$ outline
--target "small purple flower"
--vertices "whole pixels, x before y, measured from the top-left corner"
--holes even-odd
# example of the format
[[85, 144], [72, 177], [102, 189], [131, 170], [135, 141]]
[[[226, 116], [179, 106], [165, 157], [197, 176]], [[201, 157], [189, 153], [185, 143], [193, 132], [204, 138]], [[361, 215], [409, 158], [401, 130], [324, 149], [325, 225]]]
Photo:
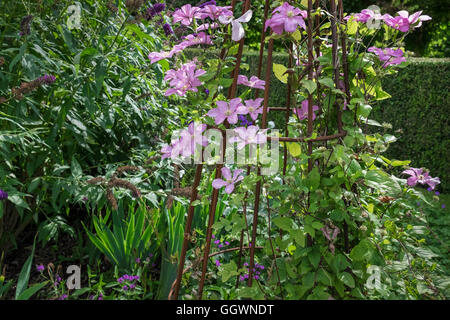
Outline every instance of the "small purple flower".
[[124, 282], [124, 278], [122, 277], [121, 277], [117, 279], [117, 281], [120, 285], [121, 284]]
[[68, 296], [67, 294], [63, 294], [58, 300], [65, 300], [69, 297]]
[[445, 203], [444, 205], [443, 203], [441, 206], [442, 209], [445, 209], [446, 207]]
[[230, 245], [230, 242], [226, 241], [224, 242], [226, 246], [227, 244], [227, 246]]
[[214, 243], [215, 244], [217, 245], [220, 244], [220, 240], [215, 240]]
[[141, 263], [141, 259], [140, 258], [136, 258], [135, 261], [137, 264]]
[[8, 198], [8, 193], [5, 191], [1, 189], [0, 190], [0, 200], [4, 200]]
[[42, 272], [46, 269], [45, 268], [43, 264], [41, 264], [37, 266], [36, 269], [38, 272]]
[[166, 36], [168, 36], [174, 33], [174, 32], [171, 26], [169, 25], [171, 24], [166, 23], [163, 25], [163, 29], [164, 31]]
[[218, 268], [221, 264], [219, 260], [215, 260], [215, 264]]
[[134, 289], [136, 286], [134, 283], [129, 285], [130, 290]]
[[259, 278], [259, 275], [255, 275], [254, 278], [255, 280], [259, 280], [260, 276]]
[[103, 295], [101, 292], [98, 297], [98, 300], [103, 300]]
[[37, 79], [40, 83], [45, 84], [52, 84], [56, 79], [56, 77], [52, 75], [47, 74], [43, 76], [42, 76]]
[[157, 14], [165, 10], [166, 6], [165, 3], [158, 3], [154, 4], [153, 8], [156, 14]]
[[128, 289], [128, 286], [126, 285], [125, 285], [121, 288], [125, 291], [129, 290]]
[[432, 178], [427, 171], [425, 173], [423, 169], [415, 168], [411, 168], [402, 172], [403, 174], [407, 174], [411, 176], [407, 179], [407, 184], [410, 186], [414, 186], [418, 183], [423, 184], [428, 184], [432, 191], [435, 189], [436, 185], [440, 183], [440, 179], [438, 177]]
[[212, 239], [216, 238], [215, 237], [214, 233], [213, 235], [212, 233]]
[[207, 96], [209, 96], [210, 91], [208, 90], [210, 89], [205, 89], [204, 91]]
[[432, 190], [431, 186], [430, 188], [429, 186], [427, 189], [428, 192], [431, 192]]
[[[437, 190], [435, 193], [436, 196], [439, 196], [440, 194], [439, 190], [438, 192]], [[431, 188], [431, 187], [430, 186], [430, 188]]]
[[223, 244], [219, 244], [218, 247], [219, 248], [223, 248]]

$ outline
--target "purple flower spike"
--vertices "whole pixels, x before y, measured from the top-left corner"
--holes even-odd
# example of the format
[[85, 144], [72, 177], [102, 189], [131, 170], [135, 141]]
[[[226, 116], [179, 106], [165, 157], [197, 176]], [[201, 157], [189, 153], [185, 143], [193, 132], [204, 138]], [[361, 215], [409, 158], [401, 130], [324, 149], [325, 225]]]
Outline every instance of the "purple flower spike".
[[8, 193], [5, 191], [1, 189], [0, 190], [0, 200], [6, 200], [8, 197]]
[[171, 26], [169, 25], [171, 24], [166, 23], [163, 25], [163, 29], [164, 31], [166, 36], [168, 36], [174, 33], [174, 32]]

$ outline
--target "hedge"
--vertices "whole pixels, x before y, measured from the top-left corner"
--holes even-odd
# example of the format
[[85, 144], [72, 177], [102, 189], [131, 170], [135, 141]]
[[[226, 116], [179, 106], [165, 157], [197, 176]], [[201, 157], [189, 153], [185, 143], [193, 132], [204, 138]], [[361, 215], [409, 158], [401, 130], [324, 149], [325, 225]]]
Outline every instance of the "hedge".
[[[392, 98], [380, 102], [373, 110], [372, 117], [380, 123], [385, 122], [392, 124], [392, 133], [398, 138], [397, 142], [392, 144], [386, 153], [387, 158], [402, 160], [412, 160], [412, 165], [416, 167], [425, 167], [429, 169], [432, 176], [439, 176], [441, 180], [440, 190], [450, 194], [449, 174], [450, 146], [449, 124], [450, 108], [449, 90], [450, 76], [450, 59], [440, 59], [410, 58], [408, 66], [392, 76], [385, 77], [382, 81], [384, 90], [392, 95]], [[286, 85], [277, 80], [272, 72], [269, 106], [285, 106], [286, 96]], [[242, 70], [243, 74], [252, 75], [256, 74], [258, 65], [259, 52], [246, 52], [243, 58], [244, 66], [248, 64], [248, 70]], [[287, 54], [273, 53], [273, 62], [287, 66]], [[282, 113], [269, 114], [269, 119], [277, 123], [283, 120]], [[264, 80], [264, 71], [266, 64], [264, 60], [262, 78]]]

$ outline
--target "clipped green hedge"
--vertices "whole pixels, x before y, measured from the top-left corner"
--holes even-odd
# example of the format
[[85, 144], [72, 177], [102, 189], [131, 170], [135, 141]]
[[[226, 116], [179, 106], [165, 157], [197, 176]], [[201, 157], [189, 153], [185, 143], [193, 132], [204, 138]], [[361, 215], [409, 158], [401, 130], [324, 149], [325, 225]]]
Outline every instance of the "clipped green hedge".
[[[374, 109], [372, 116], [376, 121], [391, 123], [393, 127], [392, 132], [400, 139], [387, 150], [387, 157], [403, 160], [410, 159], [415, 167], [425, 167], [431, 169], [431, 176], [438, 176], [442, 179], [440, 189], [445, 192], [450, 192], [449, 175], [450, 145], [449, 119], [450, 111], [449, 87], [450, 79], [450, 59], [422, 59], [414, 58], [409, 60], [410, 64], [395, 75], [383, 78], [383, 89], [392, 95], [391, 99], [381, 101]], [[284, 106], [286, 99], [286, 86], [275, 78], [272, 73], [271, 90], [269, 106]], [[244, 59], [248, 64], [252, 74], [256, 74], [259, 55], [255, 52], [247, 52]], [[287, 55], [276, 53], [273, 57], [273, 62], [287, 66]], [[277, 121], [280, 115], [272, 115], [268, 118]], [[263, 68], [267, 65], [264, 61]], [[264, 72], [261, 78], [264, 79]]]

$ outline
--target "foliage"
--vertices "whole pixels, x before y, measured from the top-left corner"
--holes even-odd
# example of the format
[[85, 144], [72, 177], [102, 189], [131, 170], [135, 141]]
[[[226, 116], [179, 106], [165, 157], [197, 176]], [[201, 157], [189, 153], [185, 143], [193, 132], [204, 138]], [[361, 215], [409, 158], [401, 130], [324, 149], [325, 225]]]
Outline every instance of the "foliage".
[[[168, 117], [176, 114], [176, 108], [167, 104], [156, 84], [161, 82], [161, 66], [153, 67], [147, 64], [148, 50], [161, 47], [162, 28], [155, 22], [144, 19], [137, 25], [121, 0], [117, 7], [105, 5], [110, 1], [80, 1], [80, 26], [69, 29], [68, 20], [73, 18], [67, 8], [74, 3], [68, 0], [60, 1], [46, 0], [42, 1], [2, 1], [0, 5], [1, 42], [0, 47], [1, 64], [0, 69], [0, 148], [2, 155], [0, 162], [0, 186], [9, 193], [9, 197], [0, 210], [3, 217], [0, 227], [0, 249], [5, 250], [14, 246], [16, 237], [30, 224], [40, 224], [42, 242], [53, 239], [62, 231], [72, 232], [65, 222], [70, 207], [74, 202], [83, 203], [83, 198], [95, 203], [96, 195], [89, 199], [85, 189], [81, 190], [81, 176], [102, 174], [104, 166], [126, 163], [135, 150], [141, 148], [150, 149], [156, 145], [163, 128], [170, 125]], [[22, 17], [27, 13], [32, 15], [28, 34], [20, 35]], [[44, 75], [53, 82], [43, 85], [35, 80]]]

